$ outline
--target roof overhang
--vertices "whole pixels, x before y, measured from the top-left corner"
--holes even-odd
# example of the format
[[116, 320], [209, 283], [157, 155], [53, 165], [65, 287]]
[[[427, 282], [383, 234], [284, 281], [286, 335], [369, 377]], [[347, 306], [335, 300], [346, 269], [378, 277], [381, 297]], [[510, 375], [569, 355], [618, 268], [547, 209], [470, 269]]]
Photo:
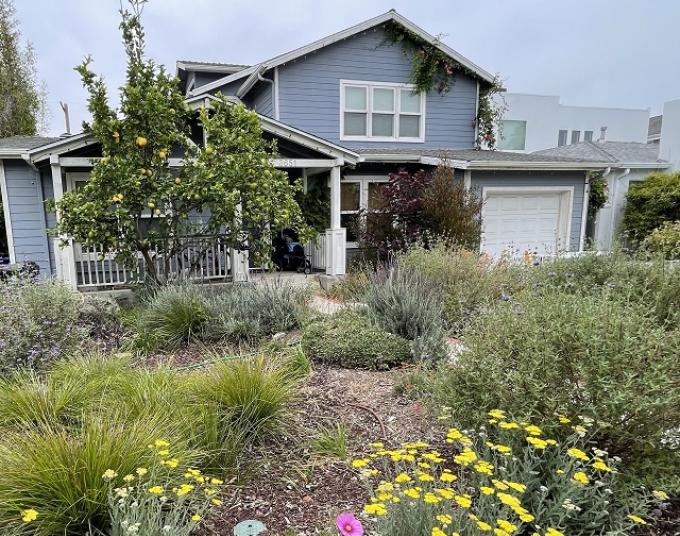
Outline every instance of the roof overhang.
[[395, 11], [391, 10], [385, 13], [367, 20], [341, 31], [313, 42], [307, 45], [267, 60], [257, 65], [199, 87], [189, 95], [215, 90], [231, 82], [245, 78], [236, 95], [242, 97], [257, 83], [259, 75], [271, 69], [292, 61], [377, 26], [390, 22], [394, 22], [406, 28], [428, 43], [438, 48], [458, 63], [473, 73], [482, 80], [492, 84], [495, 80], [494, 76], [440, 41], [437, 37], [430, 34]]

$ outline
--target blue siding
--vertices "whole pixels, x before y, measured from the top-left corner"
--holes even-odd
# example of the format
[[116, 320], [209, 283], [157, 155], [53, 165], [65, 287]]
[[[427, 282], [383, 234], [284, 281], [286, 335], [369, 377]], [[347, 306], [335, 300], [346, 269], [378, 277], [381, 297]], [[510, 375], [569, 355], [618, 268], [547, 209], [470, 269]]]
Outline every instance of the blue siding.
[[435, 90], [427, 93], [425, 143], [377, 142], [340, 141], [340, 79], [396, 83], [409, 83], [411, 64], [401, 47], [385, 44], [385, 32], [378, 28], [329, 46], [296, 61], [279, 67], [279, 117], [282, 122], [350, 148], [373, 147], [425, 148], [429, 149], [448, 148], [472, 148], [474, 144], [474, 128], [473, 123], [476, 113], [476, 81], [461, 73], [457, 74], [455, 83], [447, 94], [441, 95]]
[[273, 85], [267, 82], [259, 82], [249, 93], [245, 102], [246, 105], [262, 115], [274, 118], [273, 89]]
[[25, 162], [16, 160], [5, 160], [4, 166], [8, 200], [13, 236], [16, 262], [33, 261], [40, 265], [41, 274], [51, 274], [51, 267], [42, 190], [40, 174], [28, 166]]
[[574, 191], [570, 243], [570, 251], [578, 251], [581, 232], [582, 215], [584, 207], [585, 172], [513, 171], [473, 171], [471, 177], [472, 186], [481, 190], [485, 187], [520, 186], [534, 187], [539, 186], [574, 186]]
[[[238, 90], [245, 80], [245, 77], [235, 81], [228, 84], [222, 86], [217, 89], [211, 91], [210, 94], [215, 94], [219, 92], [226, 96], [235, 96]], [[200, 90], [199, 86], [194, 87], [194, 91]]]

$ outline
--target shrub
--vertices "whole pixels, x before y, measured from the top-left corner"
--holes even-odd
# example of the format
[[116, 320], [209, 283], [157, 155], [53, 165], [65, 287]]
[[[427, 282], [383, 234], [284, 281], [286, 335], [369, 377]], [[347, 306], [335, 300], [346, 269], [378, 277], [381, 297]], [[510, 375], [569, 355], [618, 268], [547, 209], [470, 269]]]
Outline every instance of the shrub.
[[680, 220], [672, 222], [667, 221], [650, 233], [645, 239], [643, 244], [644, 249], [652, 253], [660, 253], [667, 258], [676, 259], [680, 257]]
[[649, 175], [645, 181], [630, 185], [627, 195], [627, 203], [624, 211], [623, 226], [624, 230], [636, 244], [640, 244], [652, 231], [667, 221], [675, 221], [680, 220], [680, 172], [670, 174], [658, 172]]
[[535, 425], [525, 422], [521, 424], [506, 418], [504, 411], [491, 411], [494, 426], [463, 432], [454, 427], [449, 428], [441, 450], [420, 441], [405, 443], [395, 450], [374, 442], [370, 454], [351, 463], [371, 481], [375, 481], [371, 500], [363, 509], [369, 516], [371, 533], [380, 536], [439, 536], [453, 534], [545, 534], [549, 536], [564, 534], [591, 535], [629, 533], [638, 520], [642, 523], [646, 504], [638, 505], [633, 515], [623, 504], [629, 498], [618, 492], [616, 483], [619, 478], [615, 461], [604, 452], [594, 449], [567, 425], [549, 435]]
[[417, 272], [441, 289], [443, 319], [448, 330], [460, 335], [466, 324], [486, 307], [501, 299], [506, 299], [520, 284], [519, 269], [503, 262], [492, 263], [486, 258], [464, 249], [453, 249], [440, 242], [431, 249], [413, 248], [398, 258], [399, 266]]
[[680, 468], [677, 446], [680, 421], [680, 363], [677, 358], [680, 347], [680, 332], [664, 330], [641, 306], [634, 306], [600, 296], [580, 296], [561, 293], [537, 293], [523, 296], [521, 302], [500, 304], [472, 325], [464, 339], [467, 350], [460, 355], [457, 365], [434, 379], [436, 403], [451, 406], [455, 417], [465, 425], [479, 425], [487, 420], [483, 408], [504, 407], [517, 416], [551, 419], [555, 413], [592, 416], [601, 424], [597, 441], [612, 454], [622, 456], [637, 465], [638, 475], [653, 477], [671, 467]]
[[83, 341], [84, 335], [83, 330], [79, 328], [78, 321], [81, 298], [75, 291], [60, 283], [48, 280], [34, 283], [19, 281], [12, 281], [0, 286], [0, 352], [0, 375], [6, 375], [19, 368], [29, 368], [41, 371], [50, 366], [54, 361], [75, 351]]
[[369, 288], [365, 299], [369, 315], [374, 322], [388, 332], [411, 341], [411, 353], [417, 360], [439, 360], [447, 357], [447, 346], [442, 321], [442, 309], [439, 287], [416, 271], [396, 265], [390, 268], [381, 269], [372, 276], [372, 284]]
[[370, 319], [356, 312], [348, 311], [341, 311], [332, 316], [322, 318], [306, 326], [302, 340], [303, 351], [311, 358], [326, 363], [334, 364], [349, 368], [384, 369], [399, 365], [410, 359], [409, 342], [398, 336], [371, 325]]
[[317, 455], [335, 457], [341, 460], [345, 460], [348, 455], [348, 438], [350, 431], [348, 427], [343, 423], [337, 422], [332, 425], [328, 424], [321, 427], [312, 445], [314, 451]]

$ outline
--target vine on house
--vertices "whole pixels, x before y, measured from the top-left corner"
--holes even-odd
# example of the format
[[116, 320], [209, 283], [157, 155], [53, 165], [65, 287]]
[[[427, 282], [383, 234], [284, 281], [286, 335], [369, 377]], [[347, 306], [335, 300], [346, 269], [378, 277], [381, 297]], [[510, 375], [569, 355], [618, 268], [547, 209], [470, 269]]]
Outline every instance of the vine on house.
[[[426, 93], [435, 88], [441, 94], [447, 93], [455, 82], [456, 73], [461, 72], [478, 79], [477, 74], [453, 59], [439, 48], [439, 38], [433, 43], [428, 42], [415, 33], [392, 21], [385, 26], [386, 40], [391, 45], [399, 44], [404, 52], [411, 60], [411, 70], [410, 81], [419, 93]], [[494, 101], [493, 96], [501, 91], [501, 82], [496, 76], [491, 83], [485, 82], [480, 85], [478, 109], [474, 124], [477, 128], [476, 149], [484, 148], [495, 149], [501, 119], [505, 110], [505, 104]]]

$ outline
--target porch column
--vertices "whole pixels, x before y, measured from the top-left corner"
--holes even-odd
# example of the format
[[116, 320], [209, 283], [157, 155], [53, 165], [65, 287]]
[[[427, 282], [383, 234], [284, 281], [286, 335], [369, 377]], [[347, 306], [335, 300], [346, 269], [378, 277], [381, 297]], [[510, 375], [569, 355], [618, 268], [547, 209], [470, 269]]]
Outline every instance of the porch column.
[[326, 274], [333, 276], [345, 275], [346, 271], [346, 229], [342, 228], [340, 223], [341, 205], [340, 199], [341, 181], [341, 167], [337, 165], [331, 168], [330, 181], [331, 197], [330, 208], [331, 223], [330, 228], [326, 232]]
[[[77, 276], [73, 241], [64, 236], [54, 239], [53, 243], [57, 278], [61, 280], [68, 285], [77, 288]], [[50, 160], [53, 186], [54, 200], [57, 201], [61, 199], [64, 194], [62, 178], [62, 171], [58, 155], [51, 155]], [[57, 222], [61, 221], [61, 214], [57, 210], [56, 215]], [[63, 241], [67, 241], [67, 245], [61, 246]]]
[[232, 279], [233, 282], [247, 282], [249, 279], [249, 251], [240, 251], [235, 249], [231, 249], [230, 256]]

